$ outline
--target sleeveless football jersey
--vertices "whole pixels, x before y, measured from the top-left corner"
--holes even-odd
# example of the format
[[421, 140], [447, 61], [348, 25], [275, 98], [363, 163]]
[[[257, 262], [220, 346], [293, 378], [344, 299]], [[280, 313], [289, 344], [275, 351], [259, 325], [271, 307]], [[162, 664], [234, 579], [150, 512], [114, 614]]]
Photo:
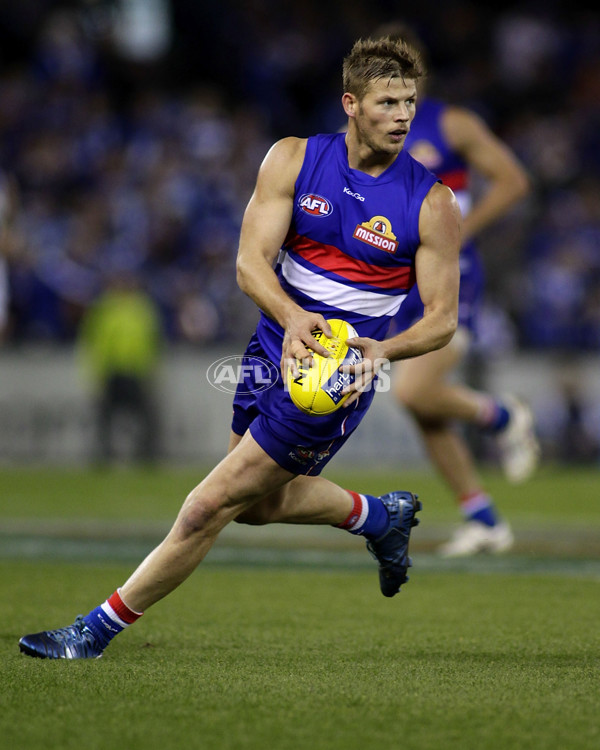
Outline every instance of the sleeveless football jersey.
[[[416, 159], [439, 177], [442, 182], [453, 190], [464, 218], [472, 206], [472, 198], [469, 189], [469, 170], [468, 165], [459, 153], [455, 151], [445, 138], [441, 125], [441, 119], [448, 104], [435, 100], [426, 98], [419, 100], [415, 117], [405, 141], [405, 149]], [[469, 242], [463, 246], [460, 256], [460, 269], [459, 324], [475, 332], [477, 314], [483, 292], [483, 267], [475, 243]], [[423, 315], [423, 305], [416, 286], [402, 307], [394, 323], [394, 329], [403, 330], [411, 325]]]
[[[422, 202], [437, 178], [406, 153], [402, 152], [388, 169], [377, 178], [349, 168], [344, 133], [314, 136], [308, 139], [304, 161], [296, 182], [294, 204], [290, 229], [282, 248], [281, 260], [276, 270], [283, 289], [305, 309], [317, 311], [327, 318], [341, 318], [354, 325], [359, 335], [382, 339], [415, 280], [414, 263], [419, 241], [418, 221]], [[232, 429], [239, 436], [249, 430], [256, 442], [281, 466], [293, 473], [317, 475], [359, 425], [374, 396], [375, 387], [369, 388], [349, 407], [318, 417], [306, 415], [293, 404], [280, 377], [270, 388], [256, 388], [252, 367], [235, 393]], [[279, 364], [284, 329], [263, 313], [245, 355]]]
[[416, 159], [439, 177], [442, 182], [453, 190], [459, 204], [463, 217], [467, 214], [471, 206], [471, 198], [468, 188], [468, 166], [460, 154], [455, 151], [446, 140], [441, 128], [441, 118], [447, 106], [445, 103], [430, 99], [419, 100], [417, 112], [405, 141], [405, 149]]
[[[415, 281], [415, 255], [420, 242], [418, 226], [420, 210], [424, 199], [437, 178], [403, 150], [385, 172], [376, 178], [349, 167], [344, 133], [309, 137], [303, 164], [296, 182], [292, 221], [277, 271], [283, 289], [303, 308], [321, 313], [327, 318], [342, 318], [353, 325], [360, 335], [383, 340], [393, 318]], [[281, 354], [282, 328], [271, 319], [262, 314], [257, 331], [261, 344], [276, 363]]]

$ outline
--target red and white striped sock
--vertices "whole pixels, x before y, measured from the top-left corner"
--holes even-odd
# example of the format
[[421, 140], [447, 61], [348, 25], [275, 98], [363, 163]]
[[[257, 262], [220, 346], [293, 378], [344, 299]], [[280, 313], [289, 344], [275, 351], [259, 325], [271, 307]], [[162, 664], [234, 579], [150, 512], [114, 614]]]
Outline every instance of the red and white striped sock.
[[126, 627], [134, 622], [141, 617], [143, 613], [136, 612], [128, 607], [123, 601], [120, 594], [120, 589], [118, 589], [100, 606], [106, 615], [122, 627]]
[[345, 520], [338, 526], [356, 535], [362, 535], [368, 538], [378, 538], [387, 531], [390, 522], [388, 512], [380, 497], [362, 494], [347, 490], [352, 498], [353, 502], [352, 510]]
[[484, 490], [480, 490], [463, 495], [459, 500], [461, 511], [466, 520], [474, 520], [489, 526], [494, 526], [498, 520], [497, 515], [492, 498]]
[[348, 491], [353, 500], [353, 507], [350, 513], [344, 521], [338, 526], [353, 533], [357, 533], [363, 526], [368, 516], [369, 508], [366, 497], [358, 493], [352, 491]]
[[138, 619], [143, 613], [135, 612], [122, 601], [119, 588], [103, 603], [87, 614], [83, 619], [95, 636], [102, 648], [106, 647], [115, 636]]

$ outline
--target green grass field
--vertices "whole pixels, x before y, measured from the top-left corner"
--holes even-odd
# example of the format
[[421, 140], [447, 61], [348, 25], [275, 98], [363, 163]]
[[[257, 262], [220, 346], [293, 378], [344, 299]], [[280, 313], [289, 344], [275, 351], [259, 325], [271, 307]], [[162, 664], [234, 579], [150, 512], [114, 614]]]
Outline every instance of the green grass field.
[[0, 650], [3, 675], [0, 697], [0, 748], [24, 750], [43, 748], [179, 748], [309, 750], [351, 750], [368, 747], [431, 750], [587, 749], [600, 747], [597, 688], [600, 659], [600, 472], [545, 468], [527, 487], [509, 487], [498, 475], [485, 476], [518, 536], [515, 551], [506, 557], [451, 563], [438, 560], [430, 550], [458, 519], [448, 494], [435, 478], [425, 474], [397, 474], [385, 469], [330, 475], [345, 486], [380, 493], [399, 486], [419, 491], [424, 503], [421, 526], [414, 531], [412, 577], [399, 596], [387, 601], [378, 591], [376, 570], [361, 541], [338, 530], [280, 527], [227, 529], [206, 562], [181, 588], [149, 611], [141, 621], [115, 640], [101, 660], [90, 662], [35, 661], [18, 653], [17, 640], [23, 633], [67, 624], [110, 594], [166, 530], [186, 493], [203, 474], [185, 469], [101, 472], [0, 468]]

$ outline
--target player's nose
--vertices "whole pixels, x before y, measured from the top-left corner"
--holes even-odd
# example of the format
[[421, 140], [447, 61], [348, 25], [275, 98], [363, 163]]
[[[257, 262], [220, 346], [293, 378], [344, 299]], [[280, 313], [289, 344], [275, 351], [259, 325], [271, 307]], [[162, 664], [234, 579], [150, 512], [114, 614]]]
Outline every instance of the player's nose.
[[407, 107], [404, 103], [400, 103], [395, 109], [394, 114], [394, 120], [397, 122], [405, 122], [409, 120], [409, 112]]

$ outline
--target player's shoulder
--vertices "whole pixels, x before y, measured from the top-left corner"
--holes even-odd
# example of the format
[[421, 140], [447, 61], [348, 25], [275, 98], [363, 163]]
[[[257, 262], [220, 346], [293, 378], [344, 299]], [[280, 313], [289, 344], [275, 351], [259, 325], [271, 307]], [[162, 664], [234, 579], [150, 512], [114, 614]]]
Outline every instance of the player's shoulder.
[[266, 157], [270, 162], [282, 165], [288, 164], [291, 162], [301, 162], [305, 155], [308, 139], [293, 136], [289, 136], [276, 141], [271, 147]]
[[293, 191], [293, 186], [300, 172], [303, 163], [306, 150], [307, 139], [294, 137], [285, 137], [275, 142], [271, 147], [264, 158], [259, 171], [258, 186], [268, 185], [279, 186], [286, 192]]
[[419, 217], [419, 231], [422, 244], [437, 246], [441, 243], [450, 247], [456, 242], [456, 247], [459, 247], [460, 228], [462, 223], [461, 211], [454, 193], [449, 187], [436, 182], [430, 189], [421, 206]]
[[456, 213], [460, 216], [460, 209], [456, 198], [453, 191], [447, 186], [439, 182], [437, 182], [432, 185], [423, 202], [423, 207], [424, 211], [434, 214], [439, 213]]
[[458, 149], [465, 146], [472, 141], [478, 140], [483, 134], [487, 132], [488, 128], [482, 117], [474, 111], [465, 107], [453, 104], [448, 106], [443, 110], [442, 117], [442, 128], [445, 136], [449, 143]]
[[482, 118], [473, 110], [461, 105], [448, 103], [444, 107], [442, 111], [445, 122], [462, 123], [482, 122]]

